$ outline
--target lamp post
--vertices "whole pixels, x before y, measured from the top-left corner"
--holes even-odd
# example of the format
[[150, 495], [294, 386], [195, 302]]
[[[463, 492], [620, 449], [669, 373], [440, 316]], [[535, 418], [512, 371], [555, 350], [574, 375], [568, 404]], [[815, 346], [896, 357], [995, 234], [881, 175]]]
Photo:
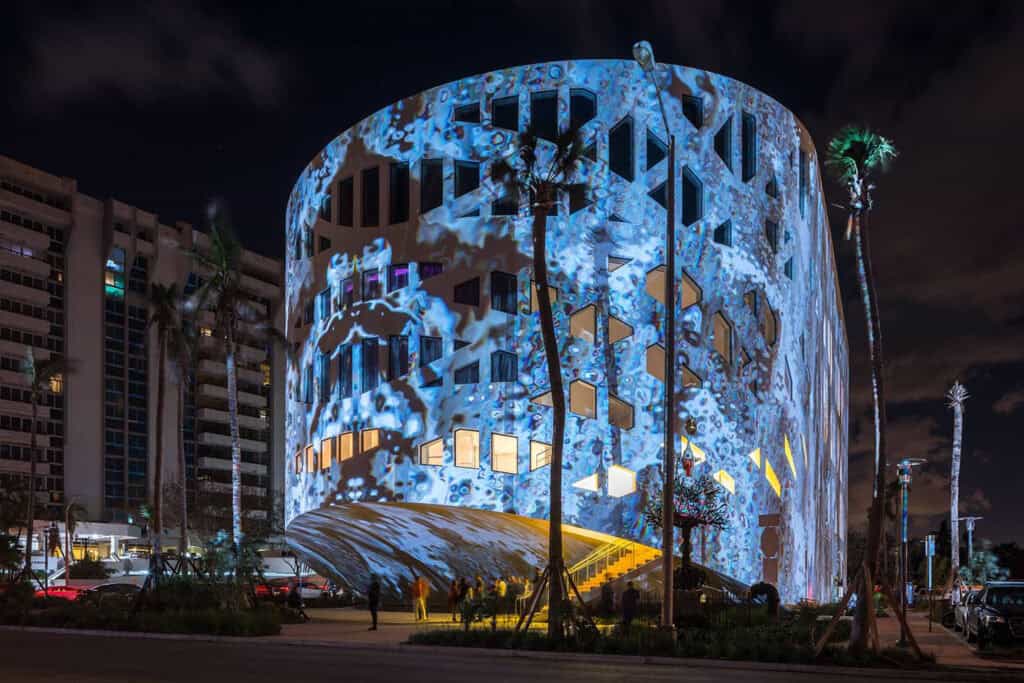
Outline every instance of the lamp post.
[[663, 571], [664, 598], [662, 604], [661, 627], [667, 629], [673, 628], [673, 556], [674, 538], [673, 515], [674, 504], [675, 396], [675, 262], [674, 228], [676, 192], [675, 173], [675, 137], [672, 133], [662, 99], [662, 92], [654, 77], [655, 62], [652, 45], [647, 41], [639, 41], [632, 46], [633, 56], [648, 78], [655, 90], [669, 145], [668, 154], [668, 183], [665, 240], [665, 290], [664, 294], [665, 316], [665, 340], [664, 376], [665, 390], [664, 421], [664, 453], [662, 503], [663, 517], [662, 521]]
[[899, 567], [899, 574], [900, 608], [905, 617], [901, 624], [900, 645], [905, 645], [907, 641], [904, 624], [908, 598], [909, 555], [908, 546], [908, 518], [909, 492], [911, 481], [912, 467], [923, 464], [926, 460], [918, 458], [905, 458], [897, 463], [898, 478], [901, 490], [901, 547]]
[[928, 564], [927, 569], [928, 600], [929, 614], [929, 632], [932, 632], [932, 607], [933, 571], [933, 558], [935, 554], [935, 534], [928, 534], [924, 540], [925, 546], [925, 552]]
[[983, 517], [977, 516], [969, 516], [967, 517], [961, 517], [960, 520], [964, 522], [966, 528], [968, 540], [968, 566], [973, 573], [973, 534], [976, 521], [983, 519]]

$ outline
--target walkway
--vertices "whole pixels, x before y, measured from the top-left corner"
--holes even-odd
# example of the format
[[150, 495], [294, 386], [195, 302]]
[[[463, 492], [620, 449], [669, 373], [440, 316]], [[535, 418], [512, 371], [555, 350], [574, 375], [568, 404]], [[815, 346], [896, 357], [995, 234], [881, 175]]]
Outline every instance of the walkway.
[[[909, 611], [908, 616], [908, 623], [922, 651], [934, 654], [938, 665], [950, 667], [977, 669], [991, 667], [1024, 670], [1024, 660], [993, 654], [979, 654], [976, 649], [969, 645], [959, 636], [937, 622], [933, 622], [931, 633], [928, 629], [927, 611]], [[880, 641], [883, 647], [897, 646], [900, 634], [899, 620], [893, 616], [877, 619]]]
[[[307, 609], [312, 621], [300, 624], [288, 624], [283, 626], [281, 635], [273, 637], [272, 640], [365, 643], [372, 643], [396, 645], [406, 642], [411, 634], [419, 630], [434, 629], [446, 627], [461, 628], [461, 623], [452, 623], [450, 615], [434, 613], [427, 622], [415, 622], [412, 612], [378, 612], [378, 631], [367, 631], [371, 621], [369, 611], [363, 607]], [[513, 628], [516, 623], [514, 617], [499, 620], [499, 627]]]

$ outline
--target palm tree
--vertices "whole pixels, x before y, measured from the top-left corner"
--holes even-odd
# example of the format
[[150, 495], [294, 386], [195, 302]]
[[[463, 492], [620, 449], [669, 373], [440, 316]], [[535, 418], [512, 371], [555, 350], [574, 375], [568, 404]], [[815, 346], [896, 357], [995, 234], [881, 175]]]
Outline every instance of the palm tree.
[[273, 338], [277, 338], [268, 313], [258, 312], [241, 286], [242, 246], [230, 227], [225, 206], [215, 202], [208, 209], [210, 224], [208, 249], [193, 248], [192, 255], [205, 280], [186, 303], [186, 312], [193, 312], [209, 308], [215, 313], [213, 335], [222, 341], [227, 375], [227, 397], [232, 459], [232, 541], [238, 549], [242, 540], [241, 477], [241, 453], [238, 416], [237, 383], [237, 349], [240, 324], [247, 324], [251, 332]]
[[951, 475], [950, 531], [951, 535], [951, 562], [952, 574], [955, 576], [960, 567], [959, 548], [959, 514], [958, 510], [959, 496], [959, 479], [961, 459], [963, 420], [963, 404], [969, 396], [965, 387], [956, 381], [947, 393], [948, 405], [954, 412], [954, 431], [952, 452]]
[[[872, 503], [869, 516], [866, 563], [872, 577], [878, 576], [879, 551], [883, 527], [886, 456], [886, 424], [881, 327], [869, 240], [869, 218], [873, 205], [874, 175], [885, 169], [897, 153], [890, 140], [866, 128], [851, 125], [843, 128], [828, 143], [826, 164], [848, 191], [846, 238], [855, 240], [858, 281], [864, 307], [870, 356], [874, 415], [875, 456]], [[867, 641], [867, 606], [871, 600], [860, 599], [855, 617], [856, 625], [851, 636], [850, 646], [853, 651], [862, 651]], [[872, 589], [865, 575], [862, 596], [870, 596]]]
[[78, 521], [85, 518], [87, 511], [83, 506], [75, 502], [71, 502], [65, 508], [65, 535], [64, 558], [65, 562], [64, 577], [66, 582], [70, 577], [70, 569], [72, 558], [72, 551], [71, 547]]
[[541, 330], [549, 381], [553, 422], [550, 467], [549, 552], [548, 580], [549, 596], [548, 636], [561, 639], [563, 627], [564, 565], [562, 538], [562, 470], [566, 406], [558, 342], [556, 338], [549, 288], [546, 242], [548, 217], [557, 206], [560, 192], [575, 193], [585, 191], [584, 185], [571, 182], [583, 155], [584, 145], [577, 128], [559, 135], [553, 148], [539, 145], [539, 138], [532, 129], [520, 135], [518, 151], [511, 159], [499, 159], [492, 168], [492, 178], [514, 197], [529, 198], [532, 218], [533, 274], [538, 303]]
[[31, 577], [31, 567], [33, 532], [36, 503], [35, 493], [36, 491], [37, 453], [38, 409], [45, 392], [62, 392], [63, 376], [70, 371], [69, 363], [62, 357], [54, 355], [43, 361], [36, 361], [32, 347], [26, 347], [26, 356], [23, 366], [23, 372], [28, 383], [31, 397], [30, 483], [26, 514], [27, 532], [26, 550], [24, 561], [24, 571]]
[[187, 472], [184, 445], [184, 415], [186, 387], [189, 380], [189, 372], [194, 364], [195, 356], [195, 348], [194, 329], [179, 315], [181, 334], [174, 337], [174, 350], [172, 354], [175, 358], [179, 383], [177, 394], [177, 413], [178, 417], [177, 452], [180, 481], [179, 550], [179, 559], [184, 557], [188, 547], [188, 500]]

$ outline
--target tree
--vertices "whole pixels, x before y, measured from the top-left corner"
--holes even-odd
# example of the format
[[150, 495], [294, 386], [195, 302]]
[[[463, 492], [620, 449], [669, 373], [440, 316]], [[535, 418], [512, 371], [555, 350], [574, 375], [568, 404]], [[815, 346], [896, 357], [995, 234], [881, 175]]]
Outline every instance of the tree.
[[1010, 575], [1009, 570], [1001, 565], [999, 556], [994, 552], [992, 543], [986, 539], [981, 542], [982, 549], [975, 552], [967, 565], [959, 568], [959, 575], [964, 583], [970, 585], [982, 585], [989, 581], [996, 581], [1008, 579]]
[[585, 185], [572, 182], [583, 155], [584, 145], [578, 129], [571, 129], [560, 135], [553, 145], [541, 144], [535, 131], [529, 129], [519, 136], [517, 153], [512, 157], [498, 160], [492, 168], [492, 179], [501, 186], [515, 199], [527, 197], [532, 214], [531, 238], [533, 253], [533, 274], [550, 389], [552, 413], [552, 438], [550, 463], [549, 552], [548, 578], [549, 598], [548, 636], [554, 639], [562, 638], [563, 627], [564, 563], [562, 541], [562, 473], [566, 403], [561, 369], [559, 345], [555, 332], [552, 304], [550, 300], [546, 242], [548, 217], [557, 207], [561, 191], [571, 194], [586, 192]]
[[[866, 563], [872, 578], [878, 575], [879, 553], [883, 527], [883, 501], [886, 473], [886, 418], [884, 384], [884, 363], [878, 301], [869, 241], [869, 219], [873, 206], [874, 175], [885, 169], [897, 153], [890, 140], [866, 128], [847, 125], [828, 143], [825, 163], [848, 192], [846, 238], [855, 240], [857, 278], [864, 308], [870, 359], [874, 416], [874, 472], [871, 510], [869, 514]], [[851, 652], [862, 652], [867, 642], [868, 630], [867, 599], [860, 599], [855, 615], [855, 624], [850, 641]], [[873, 592], [866, 574], [862, 580], [860, 596], [868, 596]]]
[[239, 548], [242, 540], [242, 516], [241, 451], [238, 414], [237, 368], [237, 348], [240, 326], [246, 325], [248, 336], [275, 340], [278, 335], [272, 326], [269, 311], [261, 314], [253, 305], [241, 286], [242, 268], [242, 247], [231, 228], [225, 207], [213, 201], [208, 210], [210, 224], [208, 249], [194, 248], [191, 253], [194, 260], [206, 279], [186, 302], [186, 312], [192, 313], [209, 308], [214, 312], [214, 329], [210, 332], [223, 343], [227, 380], [227, 398], [232, 460], [232, 542]]
[[71, 502], [64, 508], [65, 534], [64, 559], [65, 565], [64, 576], [65, 580], [70, 579], [70, 569], [73, 557], [72, 552], [72, 543], [78, 522], [86, 517], [87, 511], [83, 506], [75, 502]]
[[23, 373], [28, 384], [31, 398], [31, 420], [29, 493], [27, 500], [26, 528], [27, 532], [24, 566], [25, 573], [31, 576], [32, 568], [32, 547], [36, 502], [36, 477], [38, 456], [37, 437], [39, 424], [38, 417], [38, 410], [45, 394], [49, 392], [58, 393], [63, 392], [63, 378], [70, 370], [70, 366], [66, 359], [52, 354], [47, 360], [37, 361], [30, 345], [26, 350], [26, 356], [23, 366]]
[[[673, 525], [680, 530], [682, 565], [680, 571], [679, 588], [697, 588], [703, 580], [703, 572], [695, 569], [692, 563], [692, 534], [695, 529], [702, 528], [722, 529], [728, 525], [728, 503], [720, 497], [721, 486], [709, 475], [704, 474], [697, 478], [675, 477]], [[659, 529], [662, 527], [663, 509], [660, 495], [653, 494], [645, 511], [648, 522]]]
[[951, 566], [956, 569], [960, 569], [959, 546], [959, 479], [961, 459], [963, 420], [963, 405], [967, 398], [968, 394], [965, 387], [957, 381], [947, 393], [948, 404], [954, 413], [954, 425], [950, 485], [951, 494], [950, 513]]

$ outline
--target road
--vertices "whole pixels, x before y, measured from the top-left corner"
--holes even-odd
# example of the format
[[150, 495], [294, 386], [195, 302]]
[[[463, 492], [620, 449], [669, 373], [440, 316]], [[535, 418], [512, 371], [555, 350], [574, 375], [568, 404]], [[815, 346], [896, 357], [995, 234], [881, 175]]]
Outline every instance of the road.
[[[449, 683], [500, 681], [535, 683], [542, 681], [678, 681], [684, 679], [689, 683], [732, 681], [784, 682], [788, 683], [868, 680], [879, 680], [879, 671], [865, 670], [862, 678], [846, 668], [834, 675], [811, 672], [724, 668], [691, 660], [675, 665], [609, 663], [594, 656], [571, 661], [498, 656], [480, 651], [369, 647], [365, 649], [300, 645], [254, 639], [240, 642], [219, 642], [50, 633], [4, 630], [0, 635], [0, 679], [5, 683], [47, 681], [84, 683], [151, 682], [221, 683], [239, 679], [249, 683], [297, 681], [387, 682], [442, 681]], [[899, 676], [898, 672], [885, 672], [890, 676]]]

